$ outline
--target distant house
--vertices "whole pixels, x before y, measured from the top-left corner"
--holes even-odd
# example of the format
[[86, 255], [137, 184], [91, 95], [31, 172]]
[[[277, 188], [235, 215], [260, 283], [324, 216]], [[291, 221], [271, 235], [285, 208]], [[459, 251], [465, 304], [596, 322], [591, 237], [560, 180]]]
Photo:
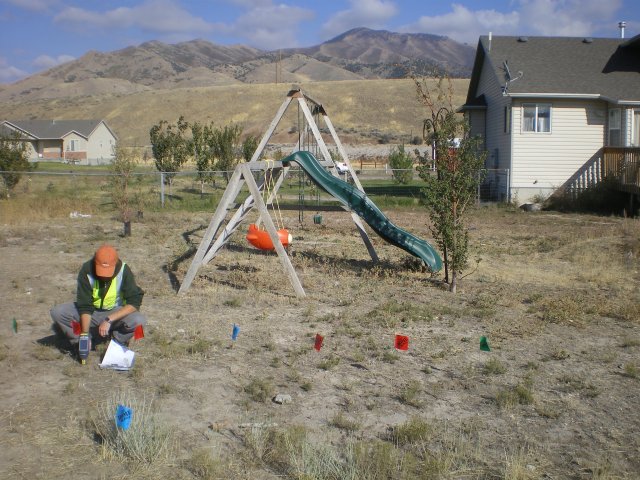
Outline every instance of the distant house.
[[640, 162], [640, 35], [630, 39], [491, 36], [480, 36], [466, 102], [461, 109], [470, 121], [471, 133], [482, 137], [488, 154], [486, 164], [488, 171], [485, 187], [486, 197], [493, 199], [527, 202], [537, 195], [547, 196], [561, 187], [579, 189], [597, 182], [607, 169], [620, 169], [635, 162], [635, 174], [629, 176], [629, 183], [636, 182], [634, 193], [640, 193], [637, 169]]
[[6, 120], [0, 124], [4, 129], [16, 132], [30, 145], [30, 157], [32, 161], [43, 160], [56, 161], [56, 160], [82, 164], [95, 164], [110, 163], [113, 159], [117, 137], [104, 120]]

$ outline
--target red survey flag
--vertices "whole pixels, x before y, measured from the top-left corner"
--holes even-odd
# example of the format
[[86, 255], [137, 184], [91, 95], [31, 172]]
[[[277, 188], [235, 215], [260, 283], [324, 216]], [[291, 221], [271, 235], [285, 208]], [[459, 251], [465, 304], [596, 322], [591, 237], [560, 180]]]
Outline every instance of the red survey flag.
[[395, 339], [395, 341], [394, 345], [397, 350], [401, 350], [404, 351], [408, 350], [409, 344], [409, 337], [405, 335], [397, 334], [396, 334]]
[[82, 332], [81, 325], [80, 323], [76, 321], [72, 321], [71, 324], [72, 329], [75, 336], [79, 336]]
[[322, 347], [324, 338], [322, 335], [318, 334], [316, 334], [315, 339], [314, 349], [317, 351], [320, 351]]
[[143, 327], [142, 325], [139, 325], [135, 327], [134, 332], [134, 339], [137, 340], [144, 338], [144, 334]]

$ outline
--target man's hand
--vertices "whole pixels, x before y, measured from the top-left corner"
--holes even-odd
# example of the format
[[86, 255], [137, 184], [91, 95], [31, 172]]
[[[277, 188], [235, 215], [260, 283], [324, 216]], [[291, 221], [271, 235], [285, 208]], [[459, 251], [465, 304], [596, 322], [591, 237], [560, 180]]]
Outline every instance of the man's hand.
[[109, 330], [110, 332], [111, 325], [109, 321], [105, 319], [99, 326], [99, 334], [103, 337], [105, 337], [109, 335]]

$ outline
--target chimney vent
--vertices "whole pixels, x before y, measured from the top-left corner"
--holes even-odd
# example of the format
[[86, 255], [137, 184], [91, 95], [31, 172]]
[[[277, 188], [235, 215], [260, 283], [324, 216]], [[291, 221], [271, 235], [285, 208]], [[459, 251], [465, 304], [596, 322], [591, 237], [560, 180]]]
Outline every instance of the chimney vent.
[[620, 38], [623, 39], [625, 38], [625, 33], [626, 23], [625, 21], [621, 21], [618, 23], [618, 27], [620, 30]]

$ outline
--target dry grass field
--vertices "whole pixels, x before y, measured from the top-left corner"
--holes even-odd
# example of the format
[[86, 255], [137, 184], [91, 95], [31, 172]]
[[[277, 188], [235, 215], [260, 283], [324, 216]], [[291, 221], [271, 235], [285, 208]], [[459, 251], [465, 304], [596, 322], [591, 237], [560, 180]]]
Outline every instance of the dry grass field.
[[[406, 253], [372, 236], [382, 262], [372, 265], [348, 214], [324, 211], [322, 224], [298, 224], [297, 211], [283, 213], [295, 240], [289, 252], [308, 297], [296, 298], [276, 256], [251, 249], [240, 231], [217, 259], [201, 269], [187, 294], [176, 296], [174, 281], [182, 280], [211, 213], [149, 212], [133, 225], [133, 236], [124, 238], [112, 212], [96, 207], [91, 218], [69, 218], [69, 213], [86, 205], [50, 198], [31, 210], [10, 208], [20, 197], [0, 202], [1, 307], [0, 312], [0, 478], [149, 479], [416, 479], [420, 478], [537, 479], [638, 479], [640, 468], [640, 225], [639, 220], [546, 212], [526, 213], [504, 206], [486, 206], [470, 212], [472, 258], [478, 269], [461, 281], [457, 296], [446, 292], [439, 275], [424, 274]], [[115, 244], [146, 292], [143, 308], [149, 322], [144, 339], [131, 343], [138, 359], [132, 372], [101, 371], [98, 366], [105, 345], [98, 345], [85, 366], [79, 365], [50, 332], [49, 308], [74, 298], [76, 270], [103, 241]], [[396, 224], [429, 239], [426, 211], [417, 208], [385, 211]], [[113, 416], [118, 402], [133, 406], [133, 426], [125, 433], [113, 430]], [[410, 336], [408, 352], [393, 348], [396, 332]], [[325, 336], [321, 351], [313, 350], [316, 333]], [[273, 403], [276, 394], [290, 395], [291, 403]], [[492, 351], [480, 351], [480, 336], [486, 336]], [[232, 324], [241, 326], [237, 341], [231, 342]]]
[[[77, 119], [90, 118], [105, 119], [124, 145], [149, 145], [149, 129], [161, 120], [176, 121], [179, 115], [184, 115], [187, 121], [213, 122], [220, 126], [233, 122], [241, 125], [246, 133], [261, 136], [266, 130], [292, 85], [288, 84], [244, 84], [237, 85], [145, 91], [127, 95], [118, 93], [110, 95], [74, 95], [70, 92], [68, 97], [45, 100], [31, 100], [27, 98], [15, 103], [5, 102], [0, 104], [3, 119]], [[422, 121], [428, 114], [417, 100], [413, 81], [406, 80], [381, 80], [313, 82], [296, 86], [324, 105], [343, 143], [377, 143], [383, 134], [396, 142], [408, 142], [413, 136], [422, 134]], [[277, 142], [289, 140], [286, 133], [298, 124], [296, 108], [291, 108], [280, 124], [273, 140]], [[469, 81], [465, 79], [452, 79], [454, 107], [460, 106], [465, 100]]]

